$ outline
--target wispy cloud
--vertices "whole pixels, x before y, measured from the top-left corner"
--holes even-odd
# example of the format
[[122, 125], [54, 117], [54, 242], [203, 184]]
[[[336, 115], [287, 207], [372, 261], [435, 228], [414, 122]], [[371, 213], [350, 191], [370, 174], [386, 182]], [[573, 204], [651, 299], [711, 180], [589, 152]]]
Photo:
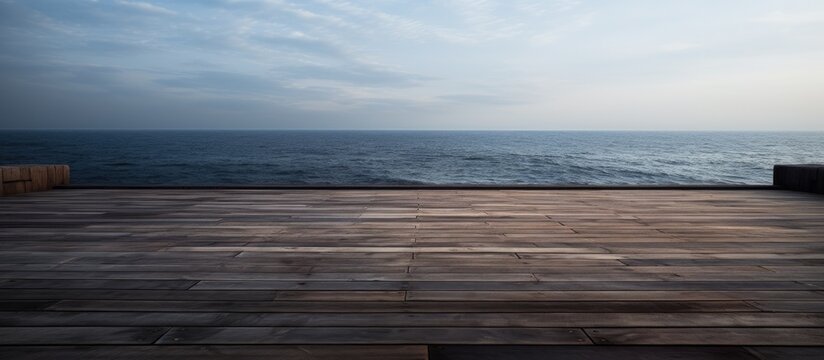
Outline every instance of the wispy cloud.
[[791, 25], [802, 25], [820, 23], [824, 23], [824, 12], [789, 12], [777, 11], [760, 16], [749, 19], [753, 22], [770, 24]]
[[381, 87], [390, 86], [394, 87], [401, 86], [412, 86], [417, 85], [424, 81], [429, 80], [427, 77], [363, 64], [357, 65], [347, 64], [340, 66], [329, 66], [307, 65], [290, 66], [275, 68], [274, 71], [282, 77], [287, 79], [298, 80], [322, 80], [336, 82], [358, 86], [372, 87], [376, 86]]
[[671, 53], [675, 53], [682, 52], [695, 49], [700, 48], [701, 45], [697, 43], [691, 42], [676, 41], [661, 45], [660, 49], [663, 52]]
[[253, 35], [252, 37], [268, 48], [274, 50], [291, 52], [306, 53], [321, 56], [335, 58], [344, 57], [344, 51], [330, 42], [301, 35], [286, 36], [278, 35]]
[[190, 89], [198, 91], [208, 90], [220, 92], [238, 92], [252, 94], [265, 94], [279, 88], [278, 84], [263, 77], [222, 71], [198, 71], [172, 78], [163, 78], [156, 80], [157, 83], [176, 88], [181, 88]]
[[119, 1], [119, 4], [132, 9], [144, 12], [163, 15], [176, 15], [176, 12], [163, 7], [146, 2], [134, 1]]
[[[609, 121], [593, 117], [596, 113], [633, 122], [640, 112], [607, 99], [608, 95], [623, 99], [651, 98], [675, 102], [700, 76], [708, 86], [735, 88], [742, 101], [755, 98], [764, 109], [787, 109], [800, 102], [785, 96], [763, 96], [776, 88], [794, 94], [824, 80], [820, 65], [824, 60], [824, 3], [764, 0], [765, 6], [750, 6], [744, 1], [719, 2], [705, 1], [650, 4], [642, 0], [584, 2], [577, 0], [423, 0], [419, 1], [315, 0], [215, 0], [193, 1], [145, 0], [0, 0], [0, 109], [13, 109], [0, 114], [2, 119], [55, 119], [59, 118], [136, 119], [138, 115], [170, 121], [188, 116], [219, 122], [219, 114], [230, 113], [266, 128], [306, 123], [337, 127], [413, 127], [417, 120], [454, 129], [463, 124], [490, 124], [506, 117], [510, 127], [549, 128], [558, 121], [589, 122], [590, 128]], [[808, 103], [798, 121], [821, 120], [824, 110]], [[693, 107], [721, 108], [715, 100], [692, 94]], [[106, 103], [105, 117], [82, 107]], [[758, 83], [741, 80], [766, 74], [776, 74]], [[592, 110], [598, 104], [616, 105], [613, 112]], [[734, 119], [734, 111], [725, 109], [722, 117]], [[636, 101], [637, 110], [649, 105]], [[730, 72], [746, 72], [732, 79]], [[790, 69], [806, 76], [788, 75]], [[646, 118], [645, 124], [663, 120]]]
[[501, 105], [508, 105], [521, 104], [525, 103], [525, 99], [518, 97], [513, 97], [501, 96], [501, 94], [489, 95], [491, 94], [451, 94], [449, 95], [444, 95], [438, 96], [438, 99], [451, 102], [472, 106]]

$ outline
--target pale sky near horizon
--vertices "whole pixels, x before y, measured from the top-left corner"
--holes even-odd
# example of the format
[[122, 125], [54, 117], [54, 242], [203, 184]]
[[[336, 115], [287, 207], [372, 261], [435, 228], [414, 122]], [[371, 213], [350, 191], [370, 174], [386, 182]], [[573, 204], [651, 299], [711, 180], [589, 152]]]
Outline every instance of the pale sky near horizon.
[[47, 0], [0, 0], [0, 128], [228, 128], [327, 129], [758, 130], [824, 130], [824, 1], [711, 0], [678, 1], [472, 0], [413, 1], [271, 0], [138, 1]]

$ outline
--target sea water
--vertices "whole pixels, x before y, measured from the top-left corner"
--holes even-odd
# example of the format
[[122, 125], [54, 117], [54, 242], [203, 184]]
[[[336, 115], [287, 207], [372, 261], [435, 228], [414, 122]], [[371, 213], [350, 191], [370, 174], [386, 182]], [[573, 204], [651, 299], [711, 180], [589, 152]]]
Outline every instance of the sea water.
[[824, 132], [676, 132], [508, 131], [64, 131], [45, 131], [0, 131], [0, 164], [57, 163], [71, 165], [72, 184], [128, 185], [399, 184], [583, 184], [600, 185], [623, 184], [770, 184], [772, 177], [772, 165], [782, 163], [824, 163]]

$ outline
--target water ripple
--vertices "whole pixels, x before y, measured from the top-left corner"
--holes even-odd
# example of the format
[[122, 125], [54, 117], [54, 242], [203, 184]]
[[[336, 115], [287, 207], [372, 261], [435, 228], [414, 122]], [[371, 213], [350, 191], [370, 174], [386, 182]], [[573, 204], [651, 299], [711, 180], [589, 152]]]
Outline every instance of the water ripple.
[[512, 132], [314, 131], [1, 131], [0, 163], [66, 163], [72, 166], [72, 181], [76, 184], [183, 184], [196, 185], [293, 184], [594, 184], [770, 184], [772, 166], [777, 163], [824, 163], [824, 133], [776, 132]]

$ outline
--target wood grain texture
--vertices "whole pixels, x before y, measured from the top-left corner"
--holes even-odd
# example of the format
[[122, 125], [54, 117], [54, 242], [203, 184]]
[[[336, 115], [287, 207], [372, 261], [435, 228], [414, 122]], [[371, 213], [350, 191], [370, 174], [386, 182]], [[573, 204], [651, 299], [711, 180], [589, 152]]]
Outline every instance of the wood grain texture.
[[347, 328], [341, 327], [294, 328], [278, 327], [236, 327], [200, 327], [174, 328], [158, 340], [158, 344], [301, 344], [308, 343], [331, 344], [404, 344], [413, 343], [436, 344], [537, 344], [591, 344], [589, 338], [579, 329], [547, 328], [485, 328], [481, 327], [461, 328], [443, 327], [437, 328], [415, 327], [392, 328], [352, 327]]
[[164, 345], [162, 346], [130, 346], [126, 347], [110, 346], [18, 346], [0, 347], [0, 357], [14, 359], [37, 360], [50, 360], [54, 359], [77, 360], [95, 359], [108, 360], [112, 359], [127, 360], [163, 359], [169, 360], [190, 359], [210, 360], [245, 359], [314, 360], [354, 359], [359, 360], [428, 360], [428, 350], [426, 346], [402, 345], [383, 346], [353, 345], [334, 346], [324, 345], [295, 345], [215, 346], [184, 346]]
[[69, 185], [69, 165], [4, 165], [0, 167], [0, 197], [40, 191], [47, 191], [58, 185]]
[[151, 344], [158, 340], [160, 336], [169, 330], [168, 328], [150, 327], [83, 327], [74, 326], [70, 327], [0, 327], [0, 345], [63, 345], [86, 344]]
[[[459, 344], [531, 345], [507, 350], [538, 359], [544, 344], [564, 355], [598, 359], [599, 350], [580, 350], [602, 344], [627, 346], [620, 358], [664, 357], [681, 352], [685, 357], [788, 358], [793, 354], [819, 354], [806, 348], [772, 346], [824, 346], [824, 199], [820, 195], [776, 190], [390, 190], [71, 189], [0, 198], [0, 330], [4, 353], [16, 358], [134, 358], [140, 350], [155, 357], [259, 358], [276, 351], [282, 359], [328, 358], [336, 353], [349, 358], [427, 358], [426, 345], [447, 344], [431, 353], [459, 358], [478, 354], [476, 348], [449, 348]], [[726, 346], [691, 348], [672, 345]]]
[[795, 345], [800, 346], [821, 345], [824, 340], [824, 328], [794, 328], [790, 329], [784, 328], [749, 328], [740, 327], [736, 328], [612, 328], [586, 329], [587, 333], [597, 344], [605, 344], [660, 345], [737, 345], [743, 343], [756, 343], [760, 345]]
[[522, 346], [448, 345], [438, 345], [430, 347], [430, 360], [507, 360], [511, 359], [524, 360], [568, 359], [581, 360], [661, 360], [665, 359], [696, 360], [766, 360], [771, 358], [760, 358], [751, 353], [748, 348], [727, 346], [721, 347], [703, 346], [699, 347], [677, 346], [656, 346], [652, 347], [634, 346], [591, 346], [587, 347], [579, 346]]

